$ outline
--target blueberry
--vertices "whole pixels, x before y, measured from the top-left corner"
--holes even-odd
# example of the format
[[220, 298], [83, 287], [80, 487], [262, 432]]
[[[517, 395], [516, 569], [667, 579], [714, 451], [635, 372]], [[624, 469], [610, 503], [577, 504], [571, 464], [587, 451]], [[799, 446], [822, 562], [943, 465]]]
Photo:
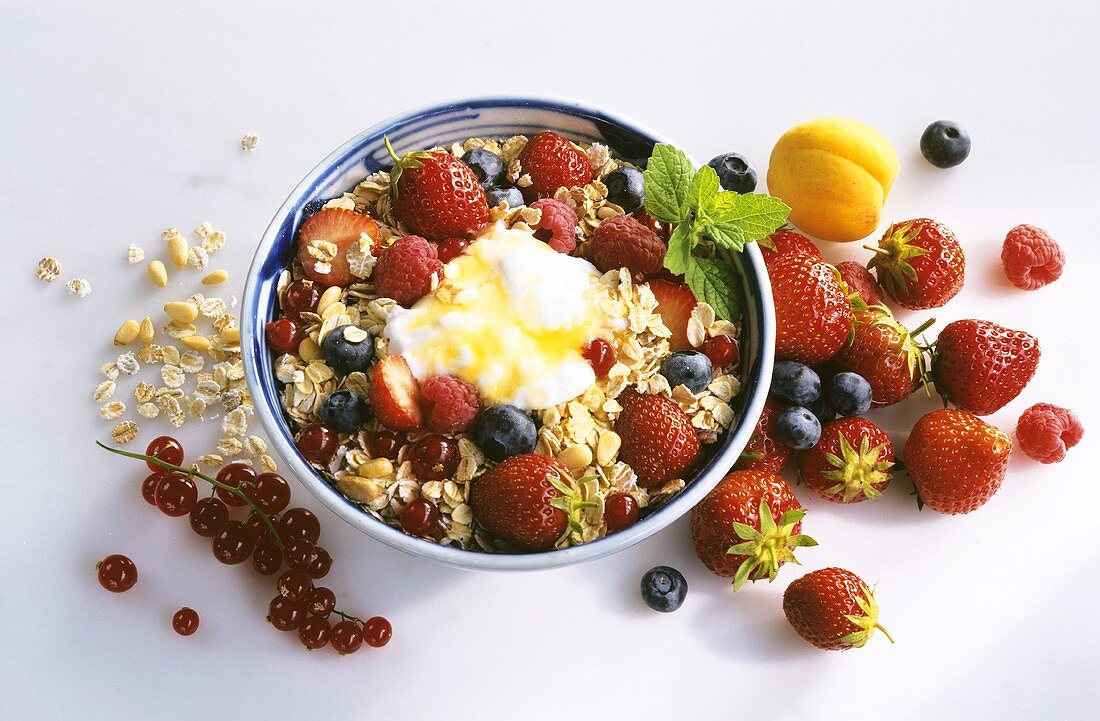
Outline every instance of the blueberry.
[[652, 609], [656, 611], [666, 613], [678, 610], [683, 603], [688, 590], [688, 586], [685, 577], [677, 570], [667, 566], [656, 566], [645, 573], [641, 580], [640, 587], [643, 601]]
[[774, 366], [770, 390], [772, 394], [795, 405], [808, 406], [820, 397], [821, 389], [820, 378], [816, 372], [804, 364], [793, 361], [777, 361]]
[[487, 199], [489, 207], [496, 207], [502, 201], [506, 202], [509, 207], [516, 208], [524, 205], [524, 199], [521, 191], [516, 186], [506, 186], [502, 187], [494, 187], [487, 190]]
[[489, 408], [480, 414], [476, 420], [473, 430], [474, 440], [488, 458], [498, 462], [512, 456], [532, 452], [535, 446], [537, 432], [534, 422], [528, 414], [513, 405], [501, 404]]
[[789, 447], [796, 450], [806, 450], [813, 447], [818, 442], [821, 432], [821, 424], [815, 415], [808, 409], [800, 406], [792, 406], [780, 412], [776, 419], [776, 430], [779, 440]]
[[[329, 332], [322, 344], [322, 352], [326, 363], [338, 373], [345, 375], [355, 371], [365, 371], [374, 357], [374, 340], [371, 336], [361, 329], [353, 325], [345, 325], [336, 328]], [[349, 340], [345, 333], [345, 329], [354, 329], [348, 334], [355, 338], [366, 336], [359, 340]]]
[[805, 407], [812, 412], [822, 426], [836, 418], [836, 412], [833, 408], [826, 400], [823, 395]]
[[952, 121], [945, 121], [941, 120], [933, 123], [926, 128], [920, 139], [920, 150], [925, 159], [935, 166], [941, 168], [949, 168], [961, 164], [969, 155], [971, 148], [971, 142], [969, 134], [958, 124]]
[[847, 416], [861, 415], [870, 409], [872, 402], [872, 389], [868, 381], [858, 374], [850, 372], [841, 372], [832, 377], [826, 385], [825, 394], [830, 404], [840, 415]]
[[712, 158], [707, 164], [717, 172], [721, 186], [726, 190], [742, 194], [753, 193], [757, 186], [757, 174], [753, 163], [747, 158], [737, 153], [730, 152]]
[[684, 385], [694, 393], [698, 393], [706, 389], [712, 378], [712, 363], [706, 355], [697, 351], [678, 351], [671, 354], [662, 364], [659, 373], [666, 378], [671, 388], [675, 388], [679, 385]]
[[621, 207], [626, 213], [630, 213], [642, 207], [645, 198], [643, 173], [635, 168], [623, 166], [606, 175], [603, 181], [608, 190], [607, 200]]
[[475, 148], [465, 153], [461, 158], [464, 163], [471, 168], [483, 188], [487, 190], [497, 184], [503, 175], [505, 168], [502, 160], [497, 154], [482, 148]]
[[338, 433], [352, 433], [358, 430], [367, 415], [367, 404], [353, 391], [345, 389], [332, 392], [320, 407], [318, 414], [322, 423]]

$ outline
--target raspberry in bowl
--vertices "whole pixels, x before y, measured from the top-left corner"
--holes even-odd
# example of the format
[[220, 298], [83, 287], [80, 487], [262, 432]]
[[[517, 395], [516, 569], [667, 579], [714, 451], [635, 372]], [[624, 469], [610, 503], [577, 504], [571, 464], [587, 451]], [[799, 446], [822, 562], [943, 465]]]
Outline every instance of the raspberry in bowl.
[[[466, 100], [406, 114], [373, 127], [330, 155], [292, 194], [261, 241], [245, 290], [245, 370], [261, 421], [295, 475], [334, 512], [368, 534], [396, 548], [461, 567], [506, 570], [549, 568], [597, 558], [638, 543], [688, 510], [717, 482], [745, 447], [766, 397], [773, 343], [770, 291], [756, 244], [732, 253], [702, 237], [686, 272], [664, 260], [669, 246], [686, 242], [665, 210], [638, 204], [643, 191], [656, 198], [661, 186], [642, 187], [642, 168], [691, 160], [644, 127], [594, 107], [546, 98]], [[698, 281], [708, 273], [719, 274], [706, 289]]]

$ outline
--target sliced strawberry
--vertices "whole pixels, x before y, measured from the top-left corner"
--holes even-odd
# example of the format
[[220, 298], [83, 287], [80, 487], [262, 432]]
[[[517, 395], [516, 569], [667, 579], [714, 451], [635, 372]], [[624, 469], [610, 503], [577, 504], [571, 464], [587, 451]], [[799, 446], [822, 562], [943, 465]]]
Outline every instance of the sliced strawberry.
[[[377, 250], [379, 231], [377, 223], [367, 215], [340, 208], [325, 208], [309, 216], [302, 224], [298, 233], [298, 249], [297, 256], [307, 277], [321, 285], [345, 287], [356, 279], [352, 274], [347, 256], [348, 251], [365, 232], [372, 240], [372, 253]], [[329, 260], [329, 252], [332, 248], [321, 244], [322, 240], [334, 244], [336, 253]]]
[[660, 280], [651, 280], [648, 285], [658, 300], [657, 311], [672, 334], [670, 341], [671, 350], [691, 349], [691, 345], [687, 336], [687, 328], [691, 313], [697, 304], [695, 296], [687, 285]]
[[411, 431], [420, 428], [422, 424], [422, 414], [420, 406], [420, 390], [418, 381], [413, 375], [405, 358], [399, 355], [390, 355], [382, 359], [374, 368], [370, 390], [370, 400], [376, 416], [381, 423], [392, 430], [403, 431]]

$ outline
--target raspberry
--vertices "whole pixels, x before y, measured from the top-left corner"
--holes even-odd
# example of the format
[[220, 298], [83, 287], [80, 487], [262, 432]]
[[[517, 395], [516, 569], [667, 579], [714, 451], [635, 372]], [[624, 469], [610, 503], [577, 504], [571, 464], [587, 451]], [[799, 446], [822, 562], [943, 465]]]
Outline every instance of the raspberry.
[[1032, 459], [1045, 464], [1059, 462], [1064, 459], [1068, 449], [1076, 445], [1082, 438], [1084, 431], [1082, 424], [1072, 411], [1051, 404], [1042, 403], [1036, 404], [1024, 411], [1018, 422], [1016, 432], [1021, 450]]
[[1061, 248], [1046, 231], [1034, 226], [1023, 224], [1011, 229], [1005, 239], [1002, 249], [1001, 257], [1006, 276], [1013, 285], [1024, 290], [1035, 290], [1057, 280], [1062, 274], [1065, 258]]
[[842, 279], [848, 287], [849, 294], [855, 293], [869, 306], [883, 303], [881, 290], [876, 279], [863, 264], [853, 261], [845, 261], [835, 265]]
[[593, 235], [591, 259], [598, 269], [605, 272], [623, 267], [628, 268], [633, 274], [649, 275], [659, 272], [662, 268], [666, 247], [655, 232], [631, 216], [616, 216], [602, 222]]
[[401, 238], [383, 250], [376, 264], [373, 274], [375, 288], [380, 296], [395, 299], [401, 306], [408, 307], [432, 290], [433, 275], [440, 278], [443, 264], [438, 260], [436, 249], [425, 239], [419, 236], [410, 235]]
[[420, 401], [425, 423], [429, 429], [439, 433], [455, 433], [467, 430], [477, 414], [480, 407], [478, 391], [473, 385], [457, 377], [449, 376], [435, 376], [423, 382], [420, 389]]
[[547, 243], [551, 248], [560, 253], [568, 254], [576, 248], [576, 238], [577, 216], [575, 211], [569, 206], [558, 200], [548, 198], [533, 202], [530, 207], [539, 209], [543, 215], [535, 226], [535, 237]]

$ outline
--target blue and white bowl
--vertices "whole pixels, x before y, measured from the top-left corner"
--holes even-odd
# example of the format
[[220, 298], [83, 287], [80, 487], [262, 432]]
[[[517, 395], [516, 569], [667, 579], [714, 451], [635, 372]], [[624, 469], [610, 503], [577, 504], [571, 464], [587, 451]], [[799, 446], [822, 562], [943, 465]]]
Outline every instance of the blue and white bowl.
[[382, 121], [342, 145], [312, 170], [291, 193], [262, 237], [250, 268], [243, 297], [241, 344], [247, 382], [257, 413], [277, 453], [301, 483], [338, 516], [370, 536], [407, 553], [464, 568], [494, 570], [533, 570], [563, 566], [602, 557], [620, 551], [654, 534], [691, 509], [728, 471], [748, 442], [765, 401], [772, 368], [775, 330], [771, 292], [762, 258], [754, 243], [732, 258], [741, 278], [741, 393], [731, 403], [738, 418], [690, 484], [673, 499], [631, 527], [583, 545], [540, 553], [502, 554], [463, 550], [412, 537], [373, 518], [330, 486], [298, 452], [280, 402], [272, 362], [262, 330], [277, 309], [277, 279], [294, 254], [295, 233], [303, 218], [325, 201], [347, 191], [367, 175], [392, 165], [382, 140], [387, 136], [399, 152], [445, 145], [471, 137], [503, 137], [552, 130], [572, 140], [607, 144], [616, 156], [643, 164], [655, 143], [672, 141], [635, 121], [580, 101], [545, 97], [494, 97], [463, 100], [417, 109]]

